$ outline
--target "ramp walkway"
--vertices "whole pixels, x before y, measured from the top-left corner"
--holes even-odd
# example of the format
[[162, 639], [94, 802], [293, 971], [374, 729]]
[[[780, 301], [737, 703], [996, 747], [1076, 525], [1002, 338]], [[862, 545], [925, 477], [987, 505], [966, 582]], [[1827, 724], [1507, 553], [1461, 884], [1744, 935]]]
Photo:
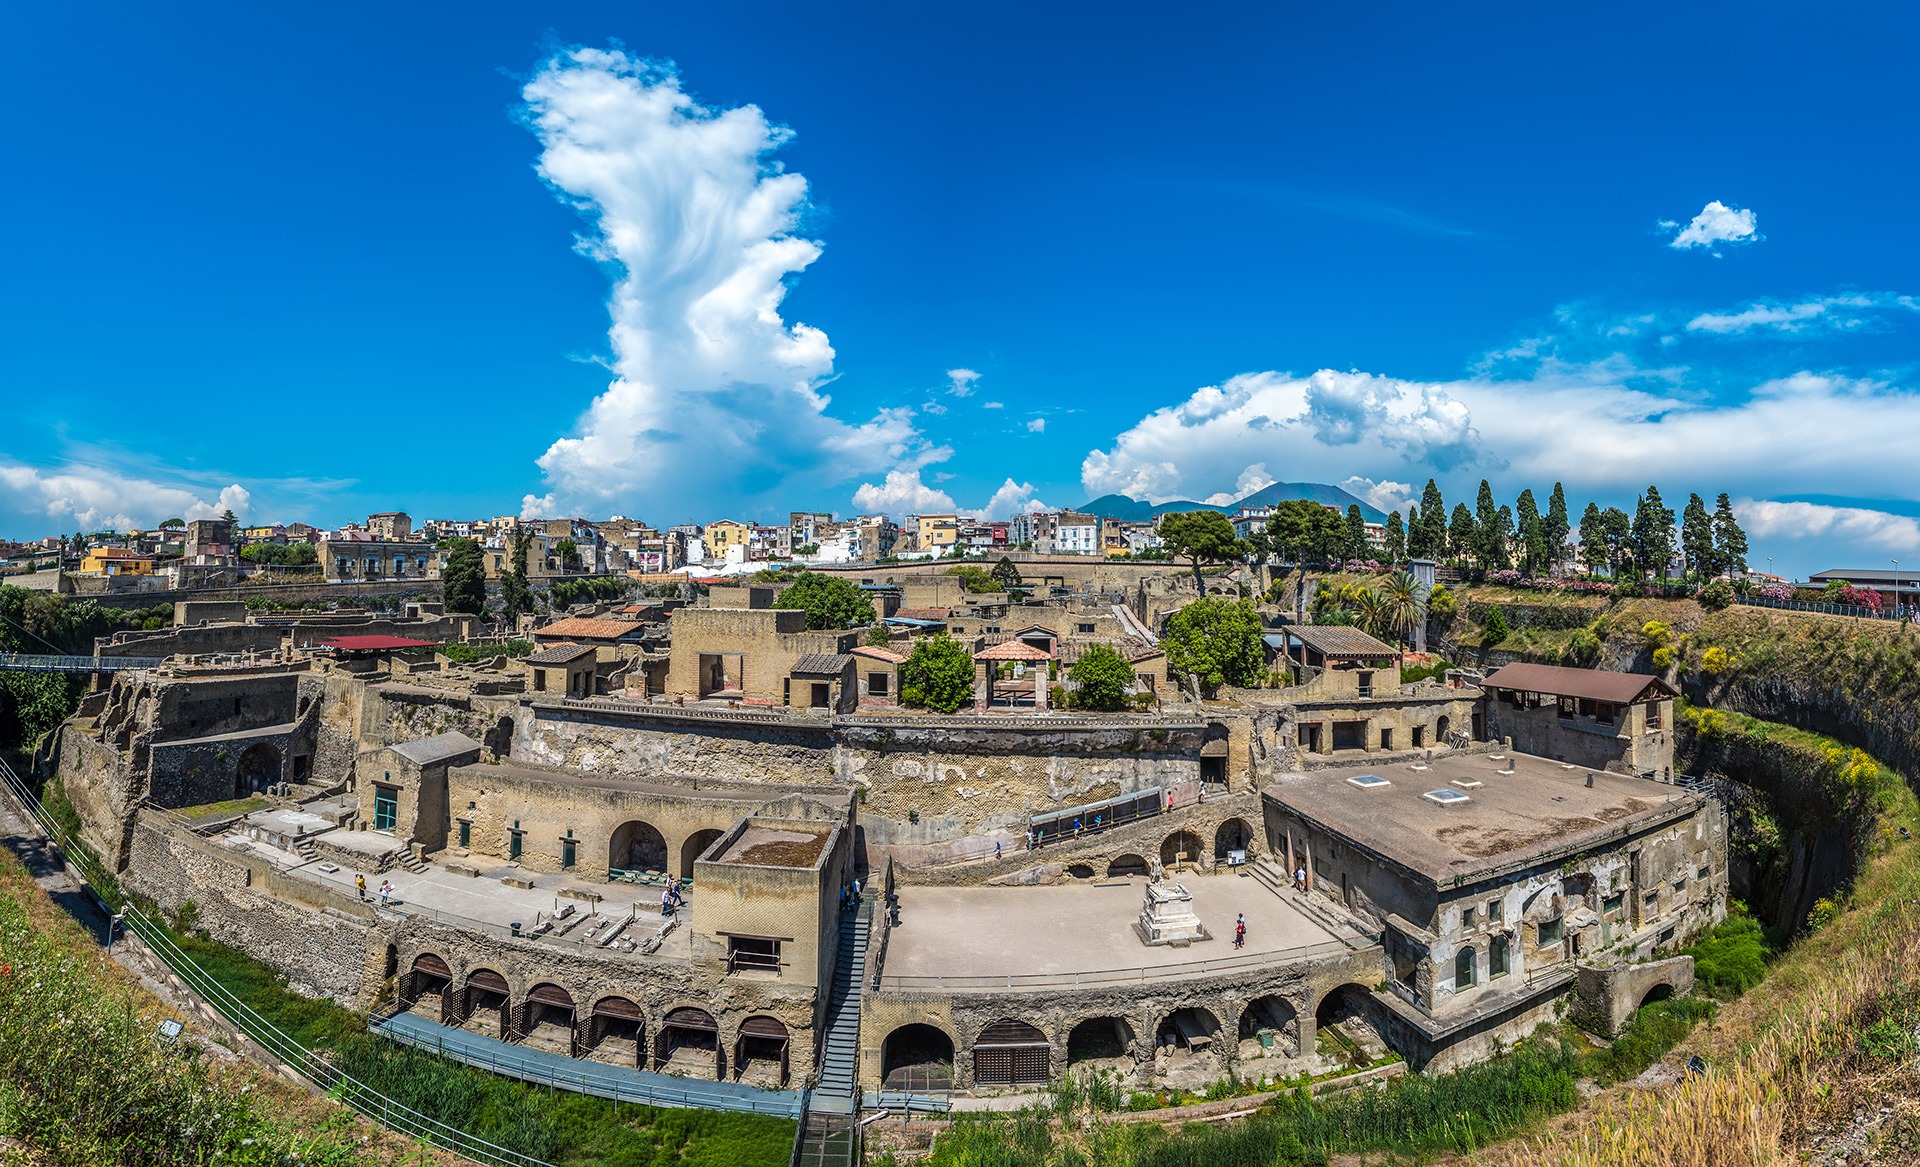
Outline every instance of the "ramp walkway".
[[664, 1107], [687, 1107], [769, 1114], [792, 1119], [801, 1118], [802, 1102], [798, 1091], [770, 1091], [739, 1083], [705, 1081], [606, 1064], [522, 1046], [447, 1026], [409, 1012], [369, 1016], [369, 1027], [387, 1038], [507, 1077], [614, 1100]]

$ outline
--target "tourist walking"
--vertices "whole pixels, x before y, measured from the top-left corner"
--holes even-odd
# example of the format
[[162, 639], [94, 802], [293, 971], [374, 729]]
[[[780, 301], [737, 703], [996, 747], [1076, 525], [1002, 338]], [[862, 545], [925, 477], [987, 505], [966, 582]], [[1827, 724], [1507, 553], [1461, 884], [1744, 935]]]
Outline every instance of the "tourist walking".
[[1307, 889], [1307, 874], [1304, 865], [1301, 865], [1295, 873], [1294, 880], [1295, 888], [1297, 892], [1305, 893]]
[[367, 886], [364, 874], [357, 872], [355, 878], [355, 884], [358, 897], [364, 903], [367, 898]]
[[1234, 949], [1244, 948], [1246, 929], [1244, 914], [1240, 914], [1237, 919], [1235, 928]]
[[662, 917], [673, 916], [673, 890], [670, 886], [662, 892], [661, 903]]
[[392, 894], [395, 890], [389, 881], [383, 880], [379, 890], [380, 902], [382, 906], [388, 906]]

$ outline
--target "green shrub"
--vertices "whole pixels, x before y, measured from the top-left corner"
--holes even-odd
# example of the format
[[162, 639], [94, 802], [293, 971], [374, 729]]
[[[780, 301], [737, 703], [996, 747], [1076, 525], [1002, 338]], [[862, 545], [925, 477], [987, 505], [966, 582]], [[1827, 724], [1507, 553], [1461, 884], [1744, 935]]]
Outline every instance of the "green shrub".
[[1738, 996], [1759, 984], [1766, 974], [1766, 965], [1781, 946], [1781, 938], [1772, 934], [1737, 901], [1723, 922], [1684, 949], [1683, 953], [1694, 957], [1696, 986], [1716, 997], [1728, 999]]
[[1695, 996], [1654, 1002], [1639, 1008], [1609, 1047], [1588, 1052], [1579, 1059], [1582, 1072], [1604, 1086], [1634, 1078], [1663, 1056], [1700, 1022], [1712, 1016], [1717, 1007], [1713, 1001]]
[[1510, 632], [1506, 619], [1498, 607], [1488, 607], [1481, 621], [1483, 646], [1491, 647], [1506, 639]]

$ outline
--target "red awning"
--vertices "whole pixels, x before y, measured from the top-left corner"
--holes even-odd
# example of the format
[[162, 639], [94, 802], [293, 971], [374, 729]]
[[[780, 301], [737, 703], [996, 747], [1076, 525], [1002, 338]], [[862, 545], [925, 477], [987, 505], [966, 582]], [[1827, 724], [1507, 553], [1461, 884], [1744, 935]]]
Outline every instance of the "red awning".
[[437, 647], [437, 642], [381, 635], [359, 635], [340, 637], [320, 642], [319, 647], [348, 651], [383, 651]]

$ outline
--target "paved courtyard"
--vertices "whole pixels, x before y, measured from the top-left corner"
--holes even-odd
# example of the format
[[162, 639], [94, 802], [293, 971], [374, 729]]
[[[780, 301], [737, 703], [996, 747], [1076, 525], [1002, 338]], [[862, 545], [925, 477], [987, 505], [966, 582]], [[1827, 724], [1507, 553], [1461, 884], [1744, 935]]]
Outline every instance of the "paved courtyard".
[[[1186, 874], [1176, 880], [1192, 892], [1194, 910], [1213, 938], [1184, 947], [1144, 945], [1131, 927], [1143, 903], [1147, 878], [1041, 887], [900, 887], [900, 923], [889, 936], [884, 967], [885, 979], [932, 978], [1060, 977], [1132, 970], [1176, 972], [1182, 966], [1233, 959], [1257, 959], [1318, 949], [1342, 950], [1339, 939], [1251, 876]], [[1231, 942], [1237, 913], [1247, 916], [1247, 947], [1236, 952]]]
[[[573, 913], [537, 939], [596, 947], [585, 935], [597, 923], [585, 917], [596, 909], [602, 918], [595, 937], [605, 937], [605, 923], [635, 914], [635, 919], [620, 934], [620, 939], [637, 942], [657, 931], [664, 922], [660, 907], [661, 888], [586, 880], [574, 875], [539, 873], [506, 865], [483, 867], [477, 877], [455, 873], [434, 862], [421, 874], [398, 868], [384, 873], [366, 871], [368, 899], [378, 904], [378, 890], [383, 880], [394, 886], [391, 910], [448, 919], [452, 923], [475, 923], [507, 933], [516, 922], [526, 931], [570, 905]], [[265, 842], [229, 835], [224, 841], [234, 849], [259, 856], [287, 870], [287, 874], [354, 894], [355, 870], [343, 864], [316, 862]], [[689, 960], [688, 907], [682, 907], [681, 924], [665, 937], [655, 958]], [[584, 888], [605, 897], [596, 905], [590, 901], [559, 895], [561, 888]], [[324, 836], [329, 842], [353, 841], [355, 832], [336, 831]], [[391, 837], [363, 831], [358, 837], [391, 846]], [[532, 882], [532, 888], [515, 888], [500, 881], [504, 876]]]

